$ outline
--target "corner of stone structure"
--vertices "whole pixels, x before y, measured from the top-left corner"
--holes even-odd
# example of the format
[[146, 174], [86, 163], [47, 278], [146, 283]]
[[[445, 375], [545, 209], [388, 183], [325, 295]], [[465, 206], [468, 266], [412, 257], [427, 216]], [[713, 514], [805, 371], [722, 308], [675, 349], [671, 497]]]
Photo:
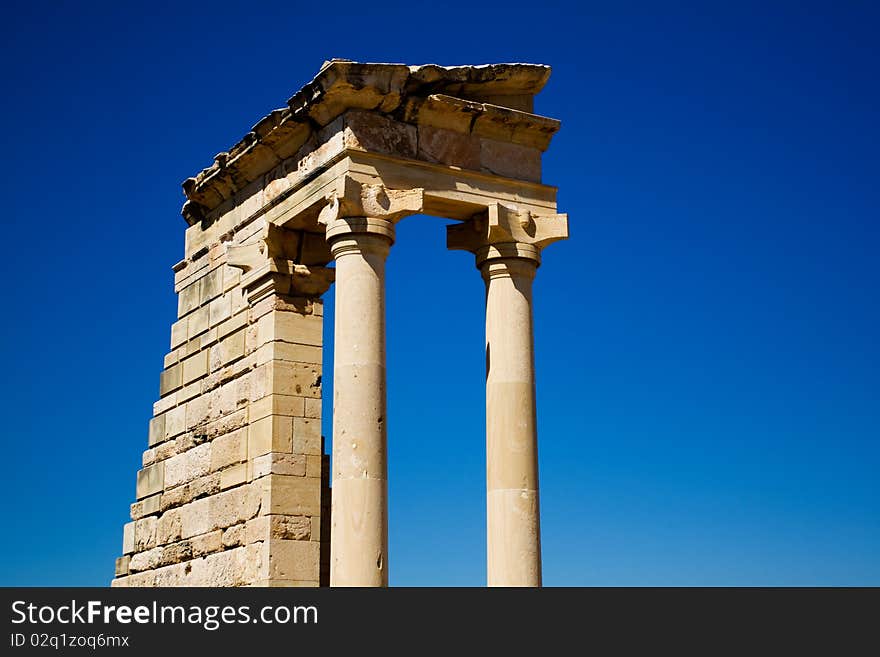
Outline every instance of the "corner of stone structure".
[[329, 477], [321, 430], [321, 400], [323, 303], [321, 297], [333, 280], [333, 270], [325, 267], [330, 256], [322, 234], [276, 227], [257, 212], [247, 212], [248, 197], [242, 197], [220, 222], [194, 224], [187, 230], [185, 258], [174, 267], [179, 319], [172, 325], [170, 350], [165, 359], [142, 468], [137, 475], [136, 500], [131, 506], [131, 521], [124, 527], [122, 556], [117, 560], [115, 586], [317, 586], [328, 582], [329, 547], [328, 543]]

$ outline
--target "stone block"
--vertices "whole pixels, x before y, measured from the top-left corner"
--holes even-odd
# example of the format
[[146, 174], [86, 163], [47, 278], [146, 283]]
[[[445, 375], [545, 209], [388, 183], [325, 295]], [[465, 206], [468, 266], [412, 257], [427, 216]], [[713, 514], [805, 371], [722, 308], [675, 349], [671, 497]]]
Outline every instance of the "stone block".
[[275, 360], [255, 368], [252, 374], [251, 393], [251, 402], [255, 401], [269, 394], [321, 398], [321, 366], [316, 364], [299, 363]]
[[502, 142], [511, 142], [544, 151], [549, 145], [550, 138], [560, 125], [555, 120], [533, 115], [519, 115], [500, 108], [494, 107], [476, 117], [472, 127], [472, 134]]
[[211, 455], [212, 447], [211, 443], [206, 442], [170, 458], [165, 462], [164, 485], [169, 488], [177, 486], [207, 474], [211, 469]]
[[211, 515], [210, 507], [212, 498], [209, 497], [195, 500], [180, 507], [179, 508], [181, 527], [181, 538], [187, 539], [197, 535], [203, 534], [215, 529], [215, 522]]
[[209, 416], [210, 410], [209, 404], [210, 398], [209, 394], [204, 393], [187, 402], [185, 416], [186, 420], [185, 424], [187, 432], [197, 428], [205, 422]]
[[178, 406], [166, 412], [164, 425], [165, 429], [165, 436], [166, 440], [177, 436], [183, 433], [186, 428], [186, 406]]
[[339, 117], [321, 131], [322, 135], [315, 141], [307, 142], [297, 154], [298, 159], [297, 174], [304, 177], [313, 171], [323, 166], [342, 151], [344, 147], [344, 140], [342, 118]]
[[276, 333], [275, 324], [275, 313], [270, 313], [259, 318], [256, 323], [252, 324], [249, 328], [248, 341], [247, 347], [249, 351], [253, 350], [264, 344], [274, 341]]
[[182, 535], [181, 513], [179, 509], [170, 509], [160, 515], [157, 522], [156, 538], [158, 546], [176, 542], [180, 540]]
[[157, 416], [163, 413], [177, 405], [177, 399], [176, 392], [172, 392], [169, 394], [164, 396], [153, 405], [153, 415]]
[[250, 544], [267, 541], [270, 539], [271, 521], [272, 516], [266, 515], [260, 515], [245, 522], [245, 543]]
[[302, 416], [305, 414], [305, 405], [308, 400], [304, 397], [284, 395], [270, 394], [250, 403], [249, 416], [251, 423], [269, 415]]
[[219, 335], [216, 327], [211, 328], [200, 336], [200, 348], [206, 348], [216, 343], [219, 339]]
[[139, 552], [151, 549], [156, 546], [156, 538], [157, 518], [154, 516], [147, 516], [135, 522], [135, 551]]
[[248, 424], [248, 416], [247, 409], [245, 408], [225, 416], [209, 421], [205, 427], [205, 433], [210, 440], [218, 436], [236, 430]]
[[224, 295], [216, 298], [209, 303], [209, 322], [210, 326], [215, 326], [226, 320], [231, 316], [232, 300], [232, 295]]
[[468, 134], [463, 134], [426, 125], [419, 125], [418, 154], [419, 158], [430, 162], [461, 167], [462, 168], [480, 171], [481, 166], [481, 146], [479, 138]]
[[322, 452], [321, 423], [319, 419], [297, 417], [293, 419], [293, 430], [291, 442], [291, 451], [295, 454], [315, 455], [320, 456]]
[[248, 481], [248, 463], [240, 463], [227, 468], [220, 472], [220, 489], [224, 490], [238, 486]]
[[150, 570], [160, 566], [163, 548], [157, 547], [152, 549], [134, 554], [131, 559], [129, 564], [129, 568], [132, 573]]
[[405, 121], [417, 122], [420, 126], [429, 126], [466, 134], [470, 133], [471, 126], [475, 117], [482, 109], [478, 104], [465, 100], [442, 95], [432, 95], [427, 98], [412, 97], [408, 99], [404, 112]]
[[135, 522], [129, 522], [124, 524], [123, 529], [123, 543], [122, 550], [123, 554], [130, 554], [134, 552], [135, 548]]
[[246, 331], [242, 329], [228, 335], [223, 338], [218, 344], [211, 348], [210, 371], [216, 371], [232, 362], [244, 357], [245, 353], [245, 341]]
[[231, 312], [233, 316], [247, 310], [249, 306], [247, 297], [244, 291], [240, 288], [235, 288], [228, 293], [231, 298]]
[[320, 479], [315, 478], [272, 474], [255, 481], [254, 484], [261, 483], [263, 492], [262, 509], [263, 514], [302, 515], [320, 515], [320, 502], [321, 484]]
[[183, 368], [183, 383], [188, 384], [208, 374], [208, 350], [203, 350], [195, 355], [188, 358], [181, 363]]
[[141, 502], [135, 502], [130, 505], [130, 516], [131, 520], [135, 521], [143, 517], [145, 514], [141, 511], [142, 507]]
[[344, 122], [345, 126], [343, 138], [344, 146], [348, 148], [409, 158], [415, 158], [417, 154], [417, 131], [415, 126], [393, 120], [378, 114], [360, 111], [349, 111], [344, 116]]
[[182, 383], [182, 367], [178, 364], [177, 364], [165, 370], [160, 374], [160, 397], [164, 397], [168, 394], [181, 387]]
[[165, 566], [149, 573], [153, 578], [150, 586], [157, 587], [181, 587], [186, 586], [189, 570], [186, 563], [177, 563]]
[[165, 440], [165, 413], [151, 419], [149, 423], [149, 433], [148, 444], [151, 447]]
[[157, 493], [138, 502], [140, 514], [141, 517], [158, 513], [161, 506], [161, 494]]
[[264, 558], [262, 546], [258, 545], [249, 545], [210, 554], [201, 559], [196, 559], [191, 562], [191, 571], [185, 583], [189, 586], [216, 587], [238, 586], [261, 580], [260, 574], [264, 571]]
[[217, 267], [206, 274], [201, 278], [200, 297], [199, 304], [203, 305], [223, 293], [223, 267]]
[[188, 319], [182, 319], [172, 324], [171, 331], [171, 341], [170, 345], [171, 349], [176, 349], [185, 343], [188, 338]]
[[205, 307], [201, 308], [191, 314], [188, 319], [188, 337], [191, 341], [195, 337], [204, 332], [209, 328], [209, 307]]
[[186, 402], [195, 398], [201, 394], [201, 383], [198, 381], [194, 381], [184, 386], [177, 391], [177, 399], [178, 405], [182, 405]]
[[247, 521], [256, 516], [261, 507], [262, 491], [259, 485], [250, 484], [224, 491], [207, 499], [210, 504], [209, 508], [216, 528], [224, 528]]
[[[264, 321], [261, 317], [256, 323], [251, 323], [245, 330], [245, 351], [249, 354], [257, 350], [263, 346], [259, 341], [260, 337], [259, 328], [260, 321]], [[264, 339], [267, 339], [264, 334]]]
[[241, 313], [235, 314], [217, 327], [217, 334], [221, 340], [231, 333], [247, 326], [247, 315], [246, 311]]
[[[257, 180], [243, 188], [237, 197], [239, 217], [239, 222], [245, 222], [262, 208], [264, 204], [264, 190], [260, 180]], [[255, 221], [250, 222], [248, 226], [244, 226], [243, 230], [236, 231], [238, 233], [247, 232], [251, 225], [256, 225], [256, 228], [261, 228], [265, 222], [262, 217], [258, 217]], [[242, 235], [241, 239], [246, 239], [246, 235]]]
[[200, 289], [201, 287], [200, 280], [196, 280], [195, 282], [181, 289], [178, 298], [178, 316], [180, 319], [200, 306]]
[[157, 457], [157, 461], [164, 461], [175, 455], [183, 452], [195, 445], [191, 434], [183, 434], [166, 441], [156, 447]]
[[285, 416], [271, 415], [251, 423], [248, 428], [248, 458], [252, 460], [261, 455], [271, 452], [285, 452], [290, 453], [292, 448], [292, 437], [293, 423], [292, 418]]
[[164, 566], [185, 562], [193, 558], [193, 545], [188, 541], [184, 541], [163, 547], [160, 563]]
[[275, 318], [274, 334], [272, 339], [293, 343], [321, 347], [323, 343], [323, 321], [321, 317], [313, 315], [303, 315], [297, 312], [279, 312], [270, 316]]
[[245, 543], [245, 524], [238, 524], [227, 529], [223, 532], [222, 539], [222, 544], [225, 548], [241, 546]]
[[209, 443], [211, 451], [210, 468], [213, 471], [218, 471], [230, 465], [241, 463], [248, 459], [247, 429], [239, 429], [239, 430], [219, 436]]
[[317, 542], [303, 541], [271, 540], [269, 544], [269, 564], [268, 575], [270, 579], [293, 580], [318, 580], [320, 568], [320, 546]]
[[180, 486], [165, 491], [162, 496], [161, 501], [161, 509], [165, 510], [186, 504], [196, 499], [217, 493], [220, 489], [220, 478], [219, 473], [211, 473]]
[[128, 575], [129, 571], [129, 565], [131, 557], [129, 555], [125, 555], [116, 559], [115, 566], [115, 575], [118, 577]]
[[214, 401], [216, 402], [213, 410], [225, 415], [247, 406], [250, 396], [250, 392], [251, 380], [249, 375], [245, 375], [228, 381], [222, 385]]
[[307, 468], [307, 457], [303, 455], [298, 455], [275, 452], [271, 452], [254, 458], [252, 464], [252, 478], [255, 479], [271, 474], [276, 474], [296, 476], [305, 476]]
[[240, 284], [242, 269], [232, 267], [227, 265], [222, 266], [224, 270], [223, 277], [223, 288], [224, 292], [228, 292]]
[[256, 362], [258, 366], [270, 361], [271, 360], [283, 360], [287, 361], [321, 365], [323, 358], [322, 348], [318, 346], [297, 344], [276, 341], [263, 345], [258, 349]]
[[312, 526], [310, 517], [302, 516], [271, 515], [270, 517], [270, 529], [272, 538], [287, 540], [310, 540]]
[[182, 360], [199, 352], [202, 348], [202, 336], [198, 335], [191, 340], [180, 350], [180, 359]]
[[483, 171], [506, 177], [535, 182], [541, 182], [541, 152], [536, 148], [488, 139], [482, 139], [480, 149], [480, 164]]
[[164, 476], [164, 462], [159, 462], [155, 464], [139, 470], [137, 474], [136, 497], [139, 500], [158, 493], [162, 493]]
[[206, 534], [194, 537], [189, 541], [192, 547], [192, 553], [193, 557], [199, 557], [211, 553], [219, 551], [222, 547], [222, 530], [216, 530]]
[[172, 366], [178, 362], [180, 357], [179, 349], [175, 349], [170, 352], [164, 356], [163, 361], [163, 369], [166, 369]]
[[322, 402], [321, 398], [305, 398], [304, 411], [304, 417], [320, 419], [322, 410]]

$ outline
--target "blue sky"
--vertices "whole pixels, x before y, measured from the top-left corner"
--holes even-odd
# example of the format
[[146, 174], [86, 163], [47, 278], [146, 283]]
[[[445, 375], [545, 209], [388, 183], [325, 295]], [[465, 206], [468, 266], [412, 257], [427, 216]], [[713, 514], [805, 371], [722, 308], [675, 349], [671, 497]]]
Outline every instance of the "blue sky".
[[[7, 3], [1, 28], [4, 146], [0, 164], [6, 246], [0, 265], [6, 284], [0, 385], [5, 453], [0, 465], [5, 540], [0, 541], [0, 585], [104, 585], [111, 579], [176, 309], [171, 268], [184, 252], [180, 185], [314, 75], [325, 58], [448, 64], [523, 61], [552, 64], [554, 74], [536, 102], [536, 112], [561, 119], [563, 126], [545, 157], [544, 181], [559, 186], [559, 209], [570, 216], [571, 239], [548, 247], [535, 284], [535, 298], [544, 574], [548, 585], [880, 585], [880, 348], [879, 344], [880, 157], [878, 11], [872, 3], [461, 3], [425, 6], [414, 3], [253, 4]], [[388, 266], [390, 569], [392, 585], [481, 585], [485, 582], [483, 286], [469, 254], [445, 251], [444, 220], [417, 216], [403, 221]]]

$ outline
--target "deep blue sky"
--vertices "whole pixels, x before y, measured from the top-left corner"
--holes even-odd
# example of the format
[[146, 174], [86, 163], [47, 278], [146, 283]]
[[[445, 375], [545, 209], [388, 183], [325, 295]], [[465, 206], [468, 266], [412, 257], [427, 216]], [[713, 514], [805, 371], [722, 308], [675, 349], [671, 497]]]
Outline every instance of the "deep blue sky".
[[[112, 577], [176, 306], [170, 266], [183, 256], [180, 181], [198, 171], [316, 73], [325, 58], [448, 64], [524, 61], [551, 64], [554, 74], [536, 102], [536, 112], [561, 119], [563, 127], [545, 157], [545, 182], [559, 186], [559, 208], [570, 215], [571, 239], [547, 249], [535, 286], [544, 572], [547, 585], [880, 584], [880, 344], [880, 228], [879, 13], [873, 2], [723, 3], [363, 3], [332, 3], [6, 3], [1, 23], [3, 148], [0, 163], [6, 249], [0, 264], [6, 282], [0, 380], [4, 453], [0, 466], [4, 527], [0, 550], [0, 585], [105, 585]], [[392, 584], [482, 584], [485, 580], [483, 286], [470, 255], [444, 250], [444, 220], [415, 217], [402, 222], [388, 268], [388, 350]]]

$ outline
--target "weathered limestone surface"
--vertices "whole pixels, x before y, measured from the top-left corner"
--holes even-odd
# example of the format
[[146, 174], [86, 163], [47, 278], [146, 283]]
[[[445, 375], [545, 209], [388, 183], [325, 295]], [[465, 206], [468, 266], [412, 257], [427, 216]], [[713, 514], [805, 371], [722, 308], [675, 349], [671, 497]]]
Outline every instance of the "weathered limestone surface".
[[[301, 245], [313, 239], [301, 231], [286, 231], [257, 219], [192, 252], [174, 268], [179, 301], [177, 321], [172, 328], [171, 351], [166, 356], [141, 471], [137, 475], [136, 501], [131, 507], [132, 522], [125, 526], [122, 557], [117, 560], [115, 586], [166, 586], [317, 585], [328, 582], [327, 560], [321, 561], [321, 541], [327, 541], [328, 469], [320, 432], [323, 304], [319, 297], [332, 281], [333, 271], [322, 266], [327, 261], [312, 253], [309, 266], [300, 263]], [[325, 246], [313, 248], [329, 255]]]
[[[122, 556], [117, 560], [115, 586], [384, 586], [388, 583], [384, 269], [397, 221], [418, 213], [462, 221], [448, 230], [448, 246], [474, 252], [487, 284], [487, 415], [489, 584], [540, 585], [540, 552], [531, 303], [531, 283], [544, 245], [567, 236], [567, 218], [556, 213], [556, 189], [541, 183], [541, 158], [560, 122], [534, 114], [533, 99], [549, 78], [550, 67], [528, 64], [445, 67], [331, 61], [281, 108], [260, 120], [237, 144], [215, 156], [213, 164], [184, 182], [185, 257], [173, 267], [178, 310], [165, 356], [129, 522], [123, 529]], [[321, 433], [322, 395], [323, 293], [336, 280], [335, 379], [332, 506], [329, 463]]]

